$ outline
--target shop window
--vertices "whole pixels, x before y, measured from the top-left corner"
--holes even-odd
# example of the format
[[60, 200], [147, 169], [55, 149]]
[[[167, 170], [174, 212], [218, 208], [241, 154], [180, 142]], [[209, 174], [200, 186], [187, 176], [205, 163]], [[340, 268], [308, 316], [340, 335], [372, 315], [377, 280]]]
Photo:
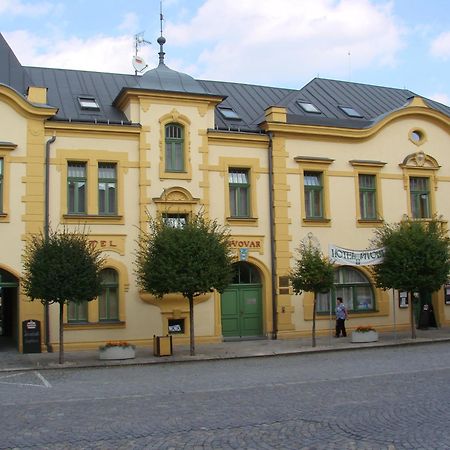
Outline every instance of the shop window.
[[67, 181], [68, 187], [68, 214], [85, 214], [86, 212], [87, 177], [86, 164], [85, 162], [68, 162], [68, 169]]
[[181, 172], [185, 170], [184, 157], [184, 131], [183, 126], [175, 123], [170, 123], [165, 126], [165, 170], [168, 172]]
[[335, 275], [334, 286], [330, 292], [318, 294], [317, 299], [317, 312], [322, 313], [330, 313], [330, 305], [331, 307], [331, 312], [334, 313], [337, 297], [342, 297], [345, 305], [349, 311], [360, 312], [375, 311], [375, 300], [372, 286], [368, 278], [361, 271], [348, 267], [341, 267], [335, 271]]
[[376, 186], [376, 175], [360, 174], [358, 178], [359, 182], [359, 192], [360, 208], [361, 220], [376, 220], [377, 218]]
[[88, 320], [88, 301], [84, 301], [79, 303], [73, 302], [68, 302], [67, 313], [68, 323], [87, 322]]
[[323, 207], [323, 172], [304, 171], [304, 185], [305, 207], [305, 214], [307, 219], [319, 219], [324, 218]]
[[99, 214], [104, 215], [112, 215], [117, 214], [117, 172], [115, 163], [98, 163], [98, 202]]
[[102, 270], [100, 274], [101, 280], [102, 291], [99, 297], [99, 321], [119, 321], [119, 292], [118, 273], [113, 269], [108, 268]]
[[413, 218], [430, 218], [431, 216], [430, 194], [429, 183], [429, 179], [425, 177], [410, 177], [410, 198], [411, 214]]
[[185, 334], [185, 319], [168, 319], [168, 330], [169, 334]]
[[234, 168], [229, 170], [229, 190], [230, 212], [231, 217], [237, 218], [250, 217], [250, 194], [249, 169], [242, 169]]

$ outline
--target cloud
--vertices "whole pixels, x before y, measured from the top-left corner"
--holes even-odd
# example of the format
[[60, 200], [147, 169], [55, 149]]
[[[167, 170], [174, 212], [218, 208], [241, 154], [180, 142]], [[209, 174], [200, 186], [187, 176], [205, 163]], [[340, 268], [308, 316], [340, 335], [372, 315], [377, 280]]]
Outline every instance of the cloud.
[[430, 94], [429, 98], [445, 105], [450, 105], [450, 97], [448, 94], [444, 93], [435, 93], [431, 95]]
[[[125, 35], [114, 37], [101, 35], [97, 35], [84, 39], [74, 37], [64, 40], [53, 42], [49, 39], [45, 39], [26, 31], [18, 31], [10, 33], [4, 33], [5, 38], [13, 49], [17, 57], [23, 64], [31, 66], [46, 67], [121, 73], [134, 73], [131, 61], [132, 55], [134, 54], [133, 37], [129, 35]], [[140, 55], [145, 58], [150, 58], [150, 50], [148, 45], [140, 48]]]
[[54, 9], [53, 5], [46, 1], [40, 2], [24, 2], [20, 0], [0, 0], [0, 15], [5, 14], [17, 16], [26, 16], [30, 17], [46, 15], [50, 13]]
[[446, 32], [440, 34], [437, 38], [432, 41], [430, 50], [432, 55], [439, 58], [446, 60], [450, 58], [450, 31]]
[[356, 70], [372, 66], [395, 66], [398, 52], [403, 46], [403, 29], [395, 20], [389, 3], [375, 3], [368, 0], [278, 0], [274, 2], [255, 0], [206, 0], [189, 23], [166, 23], [166, 33], [171, 44], [186, 48], [195, 46], [204, 50], [198, 55], [196, 77], [270, 83], [299, 83], [304, 76], [331, 74], [337, 77], [348, 77], [350, 69]]
[[139, 30], [139, 18], [137, 14], [132, 12], [125, 14], [121, 24], [119, 25], [118, 29], [123, 32], [128, 32], [136, 34]]

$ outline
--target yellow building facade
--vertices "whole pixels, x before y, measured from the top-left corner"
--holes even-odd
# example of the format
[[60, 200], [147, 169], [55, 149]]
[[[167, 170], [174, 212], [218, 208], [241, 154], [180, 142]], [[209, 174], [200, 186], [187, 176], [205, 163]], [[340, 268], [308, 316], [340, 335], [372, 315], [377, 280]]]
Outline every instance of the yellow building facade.
[[[145, 228], [148, 216], [162, 214], [176, 225], [200, 210], [230, 228], [232, 250], [236, 256], [234, 281], [222, 295], [216, 292], [195, 299], [197, 342], [218, 342], [225, 339], [292, 338], [311, 334], [312, 294], [294, 295], [287, 279], [301, 241], [313, 240], [327, 256], [335, 248], [336, 285], [332, 292], [318, 298], [318, 333], [332, 333], [335, 296], [343, 296], [351, 315], [349, 328], [370, 324], [381, 331], [409, 327], [409, 314], [401, 293], [376, 290], [369, 268], [359, 261], [345, 261], [346, 256], [369, 247], [375, 228], [410, 217], [425, 220], [437, 214], [445, 224], [450, 212], [448, 200], [450, 192], [450, 108], [403, 90], [316, 79], [301, 90], [293, 90], [197, 80], [166, 67], [161, 44], [159, 67], [139, 76], [22, 67], [2, 37], [0, 58], [12, 68], [0, 78], [0, 243], [1, 334], [22, 350], [22, 322], [32, 320], [42, 323], [42, 350], [58, 347], [58, 308], [53, 304], [47, 315], [40, 302], [31, 302], [21, 291], [22, 257], [26, 240], [33, 234], [42, 232], [47, 222], [51, 226], [86, 227], [93, 245], [101, 249], [106, 261], [103, 273], [103, 292], [100, 298], [81, 306], [66, 308], [64, 338], [67, 349], [95, 348], [109, 340], [124, 340], [150, 348], [153, 335], [173, 334], [175, 344], [189, 342], [189, 310], [187, 301], [176, 292], [159, 300], [139, 290], [133, 271], [139, 229]], [[450, 324], [450, 307], [445, 287], [421, 301], [431, 304], [437, 326]]]

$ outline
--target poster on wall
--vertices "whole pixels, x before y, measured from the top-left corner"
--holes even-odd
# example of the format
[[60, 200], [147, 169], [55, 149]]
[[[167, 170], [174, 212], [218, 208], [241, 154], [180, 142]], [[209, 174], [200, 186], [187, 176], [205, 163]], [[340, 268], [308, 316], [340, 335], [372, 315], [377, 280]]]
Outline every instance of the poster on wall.
[[408, 292], [406, 291], [399, 291], [399, 308], [408, 308], [409, 303]]

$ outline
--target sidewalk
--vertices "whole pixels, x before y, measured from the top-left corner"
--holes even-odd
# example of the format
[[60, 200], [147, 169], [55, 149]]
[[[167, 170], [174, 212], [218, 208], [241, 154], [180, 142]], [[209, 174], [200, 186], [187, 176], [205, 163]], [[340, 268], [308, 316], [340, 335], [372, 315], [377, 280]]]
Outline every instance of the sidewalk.
[[98, 351], [94, 350], [76, 351], [65, 351], [65, 361], [63, 365], [58, 364], [58, 353], [22, 354], [11, 348], [0, 348], [0, 372], [33, 370], [98, 367], [153, 364], [244, 358], [335, 351], [348, 351], [366, 348], [408, 345], [430, 344], [436, 342], [450, 342], [450, 326], [437, 329], [417, 330], [417, 338], [412, 340], [410, 331], [379, 333], [379, 342], [367, 344], [351, 343], [351, 337], [337, 339], [330, 336], [318, 336], [316, 348], [311, 347], [311, 337], [288, 340], [261, 340], [226, 342], [215, 344], [196, 344], [196, 356], [189, 356], [189, 346], [174, 346], [173, 355], [166, 357], [157, 357], [153, 355], [153, 349], [140, 347], [136, 348], [136, 358], [131, 360], [109, 361], [102, 361], [98, 359]]

